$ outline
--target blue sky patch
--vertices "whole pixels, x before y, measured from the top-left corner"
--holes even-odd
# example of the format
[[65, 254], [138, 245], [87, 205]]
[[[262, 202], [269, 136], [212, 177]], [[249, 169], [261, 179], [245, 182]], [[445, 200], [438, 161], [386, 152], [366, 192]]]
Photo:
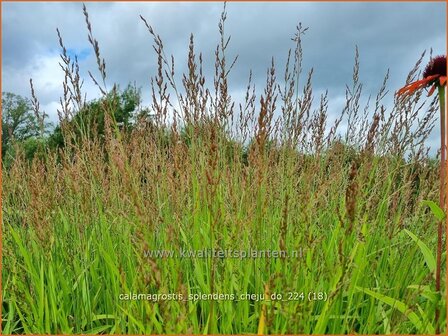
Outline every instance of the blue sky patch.
[[85, 48], [81, 50], [77, 50], [72, 48], [68, 48], [67, 50], [67, 54], [73, 61], [75, 58], [75, 54], [78, 58], [78, 61], [81, 61], [86, 59], [90, 56], [91, 52], [92, 51], [88, 48]]

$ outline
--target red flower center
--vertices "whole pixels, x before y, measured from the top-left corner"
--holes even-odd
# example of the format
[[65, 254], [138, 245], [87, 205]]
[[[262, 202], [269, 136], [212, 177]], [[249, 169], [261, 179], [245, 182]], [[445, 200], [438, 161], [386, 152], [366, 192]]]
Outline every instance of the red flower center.
[[426, 67], [423, 73], [423, 78], [426, 78], [433, 75], [446, 76], [447, 72], [447, 63], [446, 56], [442, 55], [441, 56], [437, 56], [431, 59], [429, 63]]

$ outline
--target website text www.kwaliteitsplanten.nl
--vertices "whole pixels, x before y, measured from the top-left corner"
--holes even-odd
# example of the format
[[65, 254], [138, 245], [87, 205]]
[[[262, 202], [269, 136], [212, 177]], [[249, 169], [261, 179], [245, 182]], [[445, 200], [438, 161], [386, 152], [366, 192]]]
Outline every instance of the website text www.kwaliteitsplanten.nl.
[[253, 258], [303, 258], [303, 249], [293, 250], [290, 251], [265, 249], [265, 250], [248, 249], [244, 250], [228, 249], [217, 249], [203, 248], [205, 249], [193, 250], [189, 249], [167, 250], [155, 250], [147, 249], [143, 251], [143, 256], [146, 258], [204, 258], [234, 258], [238, 259]]

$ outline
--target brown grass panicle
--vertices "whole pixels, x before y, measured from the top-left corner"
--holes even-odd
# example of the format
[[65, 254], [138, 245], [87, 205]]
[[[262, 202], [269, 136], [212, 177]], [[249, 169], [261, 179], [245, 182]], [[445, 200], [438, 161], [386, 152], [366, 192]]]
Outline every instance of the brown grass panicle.
[[[313, 71], [309, 70], [302, 85], [302, 38], [307, 28], [298, 26], [283, 77], [279, 79], [274, 61], [268, 67], [264, 91], [258, 95], [250, 72], [243, 102], [235, 102], [230, 93], [229, 73], [235, 63], [226, 60], [230, 38], [224, 34], [225, 10], [218, 24], [220, 38], [215, 54], [215, 72], [209, 87], [204, 74], [202, 54], [196, 55], [194, 35], [189, 38], [186, 74], [181, 77], [181, 86], [176, 83], [174, 57], [167, 57], [162, 40], [145, 18], [140, 17], [151, 37], [157, 61], [157, 70], [150, 83], [151, 101], [147, 115], [137, 120], [131, 129], [120, 129], [114, 118], [114, 102], [104, 102], [104, 136], [85, 131], [80, 137], [73, 117], [86, 105], [77, 60], [69, 59], [58, 29], [64, 78], [60, 114], [65, 146], [55, 150], [46, 149], [44, 157], [27, 162], [19, 147], [10, 169], [3, 168], [3, 205], [5, 238], [11, 228], [23, 233], [25, 247], [37, 245], [50, 256], [53, 247], [63, 259], [66, 250], [76, 257], [67, 260], [67, 288], [72, 288], [80, 275], [72, 272], [78, 260], [98, 262], [112, 268], [95, 279], [88, 278], [98, 270], [86, 266], [84, 275], [109, 310], [93, 307], [98, 316], [110, 313], [117, 317], [119, 326], [137, 333], [194, 332], [225, 333], [254, 332], [261, 311], [267, 314], [266, 327], [269, 332], [282, 333], [286, 324], [291, 333], [315, 331], [323, 304], [317, 302], [277, 303], [265, 308], [259, 303], [164, 302], [156, 312], [149, 303], [117, 303], [109, 297], [130, 288], [144, 292], [151, 288], [154, 292], [240, 290], [257, 293], [295, 287], [298, 283], [311, 291], [311, 284], [335, 288], [327, 305], [330, 316], [340, 316], [339, 304], [346, 304], [347, 295], [363, 298], [353, 308], [354, 316], [330, 319], [336, 333], [382, 333], [382, 323], [367, 323], [378, 317], [378, 310], [366, 319], [364, 330], [359, 320], [368, 310], [362, 305], [371, 299], [351, 287], [349, 275], [360, 270], [349, 263], [351, 252], [360, 266], [364, 260], [372, 261], [357, 285], [367, 288], [387, 288], [393, 295], [395, 288], [423, 279], [424, 266], [416, 266], [421, 273], [398, 274], [386, 265], [403, 266], [398, 245], [417, 258], [418, 253], [400, 233], [409, 226], [430, 242], [430, 222], [419, 203], [437, 196], [437, 166], [427, 152], [426, 143], [432, 129], [437, 106], [433, 101], [426, 105], [420, 95], [395, 103], [391, 109], [385, 105], [387, 74], [373, 106], [360, 104], [363, 100], [359, 69], [359, 54], [356, 48], [352, 80], [346, 91], [346, 104], [334, 120], [330, 117], [328, 93], [324, 93], [315, 105], [312, 81]], [[223, 258], [202, 263], [190, 258], [145, 260], [141, 255], [142, 249], [197, 249], [205, 247], [212, 248], [306, 250], [304, 258], [283, 258], [257, 261]], [[104, 96], [114, 95], [117, 87], [107, 90], [105, 61], [100, 57], [99, 44], [94, 38], [89, 17], [84, 6], [89, 41], [94, 49], [101, 81], [94, 81]], [[394, 332], [404, 330], [410, 323], [387, 311]], [[10, 239], [4, 245], [6, 258], [22, 260]], [[151, 316], [142, 329], [123, 313], [124, 306], [131, 316]], [[364, 227], [366, 244], [356, 250], [353, 237]], [[246, 316], [247, 326], [226, 320], [229, 310], [235, 316]], [[377, 268], [384, 251], [393, 255], [382, 269]], [[14, 280], [26, 284], [32, 279], [24, 272]], [[89, 332], [87, 325], [73, 327], [76, 332]], [[407, 81], [415, 77], [419, 66], [418, 61]], [[99, 285], [104, 280], [110, 281], [107, 292]], [[121, 280], [116, 281], [107, 274], [118, 274]], [[336, 274], [343, 274], [336, 284], [332, 282]], [[74, 297], [77, 304], [67, 310], [84, 305]], [[38, 243], [31, 243], [34, 234], [39, 238]], [[99, 322], [92, 321], [89, 327], [98, 327]], [[26, 306], [16, 302], [27, 315]], [[17, 296], [26, 295], [16, 288]], [[81, 312], [67, 311], [65, 316]]]

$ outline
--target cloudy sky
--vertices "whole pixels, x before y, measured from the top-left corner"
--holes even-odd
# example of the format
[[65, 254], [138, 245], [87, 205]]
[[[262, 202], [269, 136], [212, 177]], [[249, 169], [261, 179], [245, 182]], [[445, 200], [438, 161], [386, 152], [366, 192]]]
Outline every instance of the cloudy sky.
[[[345, 85], [350, 83], [354, 61], [355, 45], [360, 49], [360, 78], [364, 84], [365, 94], [375, 96], [387, 70], [390, 69], [389, 96], [390, 101], [394, 91], [403, 85], [407, 74], [424, 50], [434, 49], [434, 55], [446, 53], [446, 2], [374, 3], [316, 3], [311, 2], [247, 3], [228, 2], [227, 9], [226, 33], [232, 37], [228, 51], [229, 58], [238, 55], [238, 61], [229, 79], [231, 92], [236, 99], [242, 96], [251, 68], [259, 93], [266, 79], [266, 70], [273, 56], [281, 75], [288, 49], [294, 47], [292, 40], [298, 22], [309, 28], [303, 38], [304, 72], [314, 68], [313, 87], [316, 94], [329, 90], [329, 112], [335, 116], [339, 114], [344, 104]], [[118, 82], [123, 87], [131, 81], [142, 87], [144, 103], [149, 104], [149, 79], [156, 71], [156, 56], [152, 49], [152, 40], [139, 16], [143, 15], [163, 39], [166, 52], [174, 55], [178, 75], [186, 68], [189, 34], [194, 33], [196, 50], [202, 52], [209, 85], [213, 80], [214, 51], [219, 40], [218, 23], [223, 4], [218, 2], [116, 3], [86, 3], [95, 36], [99, 43], [101, 54], [105, 58], [109, 87]], [[63, 74], [59, 66], [59, 47], [56, 28], [60, 30], [69, 53], [78, 55], [81, 71], [85, 79], [84, 87], [89, 100], [98, 97], [99, 93], [88, 76], [88, 69], [97, 75], [96, 60], [87, 39], [87, 33], [81, 3], [22, 3], [2, 2], [2, 90], [30, 97], [29, 79], [33, 78], [36, 92], [42, 107], [50, 116], [52, 121], [56, 121]]]

